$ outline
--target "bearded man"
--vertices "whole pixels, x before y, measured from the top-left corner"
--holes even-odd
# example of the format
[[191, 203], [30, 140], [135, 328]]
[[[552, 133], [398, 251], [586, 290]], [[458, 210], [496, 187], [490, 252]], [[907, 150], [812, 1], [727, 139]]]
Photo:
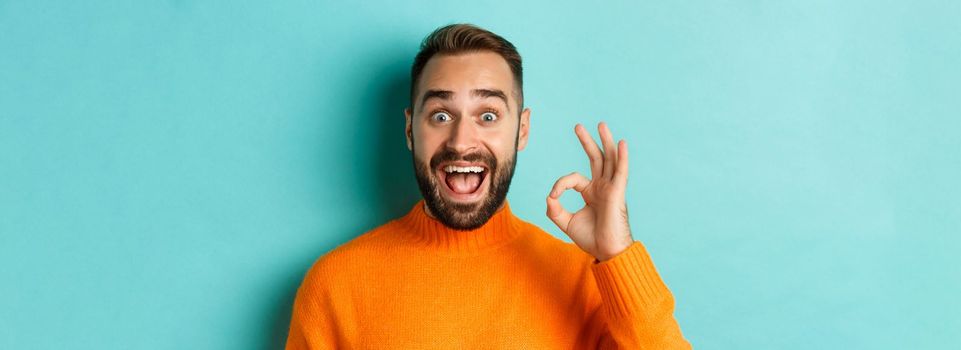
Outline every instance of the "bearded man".
[[[513, 215], [505, 198], [510, 187], [517, 152], [526, 148], [531, 110], [523, 105], [521, 58], [513, 44], [491, 32], [465, 23], [441, 27], [425, 38], [412, 66], [410, 106], [405, 109], [407, 143], [422, 198], [408, 213], [359, 236], [320, 257], [308, 271], [295, 298], [286, 349], [685, 349], [690, 348], [674, 316], [674, 299], [657, 272], [644, 246], [633, 238], [629, 227], [625, 196], [628, 173], [627, 142], [616, 142], [605, 122], [598, 125], [601, 146], [581, 124], [574, 130], [590, 161], [591, 179], [574, 172], [557, 180], [546, 199], [547, 215], [574, 243], [568, 243]], [[566, 211], [558, 201], [562, 193], [570, 188], [580, 193], [586, 205], [574, 214]]]

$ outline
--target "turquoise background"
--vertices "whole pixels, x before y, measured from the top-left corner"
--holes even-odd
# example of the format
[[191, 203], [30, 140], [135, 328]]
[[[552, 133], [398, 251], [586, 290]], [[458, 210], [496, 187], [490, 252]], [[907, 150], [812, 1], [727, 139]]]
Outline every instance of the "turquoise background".
[[575, 123], [609, 122], [617, 138], [628, 139], [632, 156], [628, 198], [634, 236], [646, 244], [677, 300], [676, 317], [694, 347], [713, 349], [941, 349], [961, 346], [961, 30], [961, 1], [749, 1], [629, 2], [601, 5], [548, 2], [347, 2], [119, 1], [0, 1], [0, 349], [253, 349], [283, 347], [294, 293], [307, 267], [324, 252], [408, 210], [418, 196], [402, 131], [410, 65], [420, 40], [433, 28], [452, 22], [472, 22], [502, 34], [518, 46], [524, 59], [526, 103], [533, 109], [530, 145], [521, 154], [509, 199], [517, 215], [569, 241], [544, 215], [544, 198], [555, 179], [573, 170], [588, 172], [587, 161], [572, 131]]

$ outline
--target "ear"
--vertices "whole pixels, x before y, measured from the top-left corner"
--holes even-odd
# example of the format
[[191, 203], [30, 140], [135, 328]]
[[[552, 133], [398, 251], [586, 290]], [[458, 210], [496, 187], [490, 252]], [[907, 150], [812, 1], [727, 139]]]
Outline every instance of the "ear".
[[521, 114], [518, 135], [518, 142], [517, 149], [518, 151], [523, 150], [526, 146], [528, 139], [529, 134], [530, 118], [531, 111], [530, 108], [525, 108]]
[[405, 119], [405, 133], [407, 145], [408, 149], [412, 151], [412, 118], [411, 111], [410, 107], [404, 109]]

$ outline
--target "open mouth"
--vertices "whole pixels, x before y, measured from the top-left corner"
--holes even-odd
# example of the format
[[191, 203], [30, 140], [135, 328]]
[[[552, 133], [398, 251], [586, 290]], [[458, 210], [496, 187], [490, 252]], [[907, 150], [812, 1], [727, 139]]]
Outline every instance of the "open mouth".
[[447, 197], [460, 201], [473, 201], [479, 199], [487, 187], [489, 169], [481, 163], [455, 162], [451, 163], [441, 164], [436, 170], [445, 190]]

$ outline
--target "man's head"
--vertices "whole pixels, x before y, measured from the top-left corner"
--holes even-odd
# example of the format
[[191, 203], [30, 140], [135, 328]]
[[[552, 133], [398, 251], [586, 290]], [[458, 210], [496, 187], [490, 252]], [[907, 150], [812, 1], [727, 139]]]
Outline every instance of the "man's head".
[[405, 110], [407, 143], [412, 155], [417, 181], [430, 213], [449, 227], [462, 230], [473, 229], [483, 225], [504, 202], [513, 174], [517, 151], [525, 148], [528, 137], [530, 110], [523, 108], [521, 57], [512, 44], [498, 35], [472, 25], [456, 24], [439, 28], [425, 38], [412, 66], [410, 106]]

